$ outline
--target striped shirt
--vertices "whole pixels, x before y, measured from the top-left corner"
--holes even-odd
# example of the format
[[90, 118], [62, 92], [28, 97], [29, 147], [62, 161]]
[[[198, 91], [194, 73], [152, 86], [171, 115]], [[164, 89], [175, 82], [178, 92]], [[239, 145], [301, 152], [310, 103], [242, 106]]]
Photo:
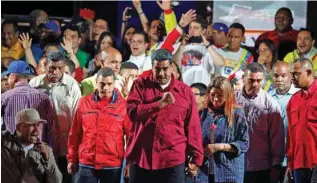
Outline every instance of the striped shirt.
[[16, 130], [15, 119], [16, 114], [20, 111], [26, 108], [33, 108], [38, 111], [41, 118], [47, 120], [48, 133], [45, 133], [46, 129], [42, 133], [42, 140], [49, 142], [50, 125], [52, 125], [54, 118], [53, 109], [49, 97], [45, 93], [33, 88], [26, 82], [17, 82], [14, 88], [2, 94], [1, 101], [1, 105], [3, 121], [6, 127], [6, 130], [13, 134]]

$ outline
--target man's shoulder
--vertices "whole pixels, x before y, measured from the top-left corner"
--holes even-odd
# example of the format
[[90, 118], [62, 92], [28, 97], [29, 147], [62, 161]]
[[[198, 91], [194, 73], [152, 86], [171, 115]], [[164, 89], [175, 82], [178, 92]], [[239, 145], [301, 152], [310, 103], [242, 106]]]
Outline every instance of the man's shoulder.
[[285, 57], [283, 59], [284, 62], [288, 63], [292, 63], [296, 56], [297, 58], [298, 56], [298, 54], [296, 50], [294, 50], [292, 51], [287, 53]]
[[44, 78], [46, 75], [47, 74], [42, 74], [37, 76], [36, 76], [29, 81], [30, 86], [33, 87], [38, 87], [39, 86], [41, 82]]
[[92, 85], [96, 78], [95, 76], [90, 76], [92, 77], [85, 78], [83, 81], [82, 79], [81, 85]]

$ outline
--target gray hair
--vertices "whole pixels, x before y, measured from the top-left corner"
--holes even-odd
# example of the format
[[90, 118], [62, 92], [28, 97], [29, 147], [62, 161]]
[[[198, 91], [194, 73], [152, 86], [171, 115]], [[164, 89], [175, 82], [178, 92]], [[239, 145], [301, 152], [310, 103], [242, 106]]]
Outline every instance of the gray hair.
[[171, 52], [165, 49], [159, 49], [157, 50], [153, 53], [151, 57], [152, 63], [153, 65], [154, 61], [159, 61], [157, 62], [169, 60], [169, 62], [171, 65], [173, 61], [173, 57]]
[[51, 51], [53, 52], [49, 52], [47, 56], [47, 63], [54, 62], [62, 61], [65, 62], [65, 58], [64, 54], [60, 51]]

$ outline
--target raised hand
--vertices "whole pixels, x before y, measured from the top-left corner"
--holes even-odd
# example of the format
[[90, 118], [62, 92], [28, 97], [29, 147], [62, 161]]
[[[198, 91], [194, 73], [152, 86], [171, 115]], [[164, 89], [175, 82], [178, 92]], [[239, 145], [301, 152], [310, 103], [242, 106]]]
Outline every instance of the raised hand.
[[20, 35], [19, 42], [20, 42], [25, 50], [28, 49], [30, 49], [32, 44], [32, 38], [30, 38], [28, 33], [23, 33], [21, 34]]
[[126, 7], [124, 11], [123, 10], [122, 21], [126, 21], [131, 18], [131, 16], [127, 16], [127, 13], [129, 9], [133, 9], [130, 7]]
[[134, 6], [138, 13], [142, 12], [142, 6], [140, 0], [132, 0], [133, 6]]
[[200, 33], [200, 35], [202, 39], [205, 46], [208, 46], [210, 43], [202, 33]]
[[191, 9], [184, 14], [182, 14], [182, 16], [179, 22], [179, 25], [183, 28], [190, 24], [192, 21], [196, 19], [196, 10]]
[[162, 3], [159, 1], [157, 1], [158, 6], [164, 11], [164, 10], [168, 10], [171, 9], [171, 0], [163, 0]]
[[63, 39], [63, 43], [61, 43], [61, 45], [63, 48], [67, 53], [68, 54], [72, 53], [73, 51], [72, 44], [72, 40], [69, 39], [69, 40], [64, 37]]

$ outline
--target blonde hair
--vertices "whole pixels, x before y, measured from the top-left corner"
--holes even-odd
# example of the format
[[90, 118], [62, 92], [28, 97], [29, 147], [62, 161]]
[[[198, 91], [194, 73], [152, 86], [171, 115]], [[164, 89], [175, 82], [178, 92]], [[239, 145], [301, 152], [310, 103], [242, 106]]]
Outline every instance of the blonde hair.
[[230, 127], [233, 123], [234, 111], [234, 109], [239, 107], [238, 106], [236, 103], [236, 100], [232, 85], [228, 79], [222, 76], [218, 76], [220, 77], [216, 77], [208, 87], [207, 90], [207, 106], [210, 107], [211, 103], [209, 94], [212, 88], [216, 88], [222, 90], [222, 91], [224, 95], [224, 104], [225, 102], [224, 110], [224, 114], [228, 119], [228, 120]]

